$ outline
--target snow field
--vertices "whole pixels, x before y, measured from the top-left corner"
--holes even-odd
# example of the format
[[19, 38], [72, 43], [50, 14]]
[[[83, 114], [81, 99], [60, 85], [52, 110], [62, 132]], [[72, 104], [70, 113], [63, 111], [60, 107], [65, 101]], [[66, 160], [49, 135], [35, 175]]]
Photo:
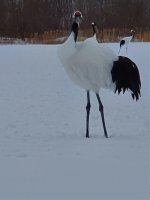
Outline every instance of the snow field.
[[[150, 72], [149, 68], [150, 64], [150, 43], [131, 43], [128, 50], [129, 57], [136, 63], [140, 70], [142, 86], [142, 96], [138, 102], [134, 102], [129, 93], [118, 95], [106, 90], [102, 90], [100, 94], [104, 107], [105, 116], [108, 133], [111, 137], [108, 139], [103, 138], [103, 132], [100, 115], [98, 111], [98, 104], [94, 94], [91, 95], [90, 139], [86, 139], [85, 136], [86, 93], [81, 89], [69, 80], [57, 57], [57, 45], [0, 45], [0, 142], [0, 200], [31, 200], [35, 199], [46, 200], [84, 200], [135, 200], [147, 200], [149, 191], [149, 163], [149, 137], [150, 127], [149, 129], [150, 97], [149, 82]], [[116, 52], [118, 52], [119, 44], [106, 44]], [[120, 54], [124, 54], [123, 48]]]

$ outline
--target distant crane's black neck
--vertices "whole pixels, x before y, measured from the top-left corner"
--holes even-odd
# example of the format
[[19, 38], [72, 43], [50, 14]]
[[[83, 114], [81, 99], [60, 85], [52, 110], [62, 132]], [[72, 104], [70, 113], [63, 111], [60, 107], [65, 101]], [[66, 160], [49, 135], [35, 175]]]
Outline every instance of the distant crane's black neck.
[[71, 31], [74, 33], [74, 40], [76, 43], [78, 35], [78, 30], [79, 28], [77, 23], [75, 22], [73, 22]]
[[134, 35], [134, 33], [132, 31], [131, 34], [132, 38]]
[[93, 37], [96, 33], [96, 29], [94, 24], [92, 24], [93, 32]]

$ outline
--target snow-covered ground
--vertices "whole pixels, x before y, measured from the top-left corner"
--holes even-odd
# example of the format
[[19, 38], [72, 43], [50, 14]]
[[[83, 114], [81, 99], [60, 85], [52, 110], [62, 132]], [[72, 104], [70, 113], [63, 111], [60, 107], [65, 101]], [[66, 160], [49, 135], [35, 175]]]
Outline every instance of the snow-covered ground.
[[[150, 119], [150, 92], [149, 83], [150, 71], [150, 43], [131, 43], [128, 50], [129, 56], [138, 66], [140, 71], [142, 84], [142, 96], [138, 102], [132, 100], [129, 93], [118, 95], [106, 90], [102, 90], [100, 94], [105, 110], [105, 116], [108, 134], [112, 136], [108, 139], [103, 137], [103, 132], [100, 115], [98, 111], [98, 104], [95, 95], [92, 93], [92, 106], [90, 122], [90, 139], [85, 139], [86, 93], [69, 80], [57, 57], [57, 45], [1, 45], [0, 48], [0, 200], [147, 200], [150, 193], [149, 183], [150, 171], [149, 161], [150, 161], [149, 145]], [[117, 52], [120, 44], [106, 44]]]

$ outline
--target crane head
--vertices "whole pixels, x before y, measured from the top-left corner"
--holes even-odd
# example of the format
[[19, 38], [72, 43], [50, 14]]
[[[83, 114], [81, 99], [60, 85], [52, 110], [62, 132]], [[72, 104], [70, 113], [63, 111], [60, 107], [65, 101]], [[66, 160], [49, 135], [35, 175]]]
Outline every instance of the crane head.
[[73, 15], [73, 18], [74, 22], [75, 22], [79, 25], [81, 22], [83, 18], [82, 13], [79, 11], [75, 11]]

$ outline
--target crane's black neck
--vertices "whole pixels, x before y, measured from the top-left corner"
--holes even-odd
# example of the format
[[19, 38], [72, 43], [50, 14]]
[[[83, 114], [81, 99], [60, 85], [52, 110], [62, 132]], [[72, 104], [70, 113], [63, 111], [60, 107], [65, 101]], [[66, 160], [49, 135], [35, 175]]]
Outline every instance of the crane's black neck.
[[131, 36], [133, 37], [134, 36], [134, 32], [131, 32]]
[[76, 22], [73, 22], [71, 31], [74, 33], [74, 41], [76, 42], [77, 41], [78, 33], [79, 26], [78, 25]]
[[92, 24], [93, 32], [93, 37], [96, 33], [96, 31], [95, 24]]

